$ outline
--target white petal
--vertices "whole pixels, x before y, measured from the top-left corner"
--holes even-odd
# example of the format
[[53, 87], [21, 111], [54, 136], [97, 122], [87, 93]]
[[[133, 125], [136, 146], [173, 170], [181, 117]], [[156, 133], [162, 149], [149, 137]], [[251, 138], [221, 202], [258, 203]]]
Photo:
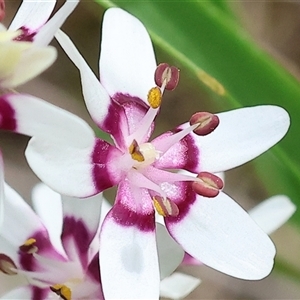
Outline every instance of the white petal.
[[74, 45], [67, 35], [59, 30], [55, 36], [57, 40], [61, 46], [79, 70], [81, 77], [83, 93], [86, 104], [90, 114], [95, 122], [100, 125], [107, 115], [109, 106], [111, 102], [109, 95], [100, 83], [98, 78], [94, 74]]
[[159, 295], [159, 271], [155, 237], [155, 231], [150, 231], [144, 232], [133, 226], [123, 226], [114, 222], [109, 216], [104, 222], [101, 230], [100, 249], [100, 255], [101, 277], [105, 299], [158, 299]]
[[4, 215], [3, 225], [1, 229], [1, 236], [9, 241], [13, 246], [18, 247], [22, 245], [29, 237], [39, 231], [45, 231], [45, 228], [38, 217], [32, 210], [29, 206], [20, 196], [20, 195], [9, 186], [5, 185]]
[[163, 224], [156, 223], [156, 236], [158, 253], [160, 270], [160, 278], [162, 279], [168, 276], [179, 266], [183, 259], [184, 255], [184, 251], [182, 247], [176, 242], [174, 240], [170, 235]]
[[40, 28], [47, 21], [53, 10], [56, 2], [55, 0], [41, 0], [37, 1], [27, 0], [23, 0], [22, 4], [19, 9], [12, 22], [8, 30], [16, 30], [23, 26], [30, 29], [32, 32]]
[[38, 98], [24, 94], [9, 94], [3, 96], [3, 100], [7, 102], [13, 112], [13, 115], [8, 115], [6, 111], [0, 111], [1, 115], [11, 119], [16, 122], [16, 132], [31, 136], [54, 143], [58, 143], [61, 145], [67, 145], [82, 148], [94, 146], [94, 132], [87, 123], [80, 118], [73, 114]]
[[0, 150], [0, 232], [2, 231], [2, 227], [4, 219], [4, 211], [3, 213], [5, 197], [4, 190], [4, 165], [2, 153]]
[[203, 197], [197, 196], [195, 202], [188, 204], [189, 206], [178, 219], [173, 222], [166, 221], [167, 228], [172, 235], [182, 246], [188, 253], [205, 264], [226, 274], [239, 278], [253, 280], [261, 279], [268, 275], [272, 269], [275, 252], [275, 247], [267, 235], [262, 231], [245, 211], [233, 200], [222, 192], [217, 197], [209, 199]]
[[173, 299], [182, 299], [184, 298], [194, 290], [201, 282], [201, 280], [192, 276], [176, 272], [170, 276], [162, 280], [160, 284], [160, 296], [163, 297]]
[[262, 230], [268, 234], [271, 234], [284, 224], [293, 214], [296, 210], [296, 206], [293, 204], [289, 198], [283, 195], [277, 195], [265, 200], [250, 210], [248, 212], [252, 219], [260, 226]]
[[12, 300], [21, 299], [32, 299], [32, 289], [28, 286], [24, 286], [22, 287], [21, 287], [14, 289], [8, 293], [2, 296], [0, 299], [5, 299], [3, 300], [10, 299], [14, 299]]
[[79, 197], [87, 197], [97, 193], [92, 172], [91, 155], [93, 150], [93, 146], [81, 149], [66, 145], [62, 145], [59, 141], [49, 142], [32, 138], [29, 142], [25, 154], [29, 165], [39, 178], [54, 190], [62, 194]]
[[58, 29], [60, 28], [67, 18], [73, 11], [78, 4], [80, 0], [67, 0], [65, 4], [61, 7], [51, 19], [45, 24], [34, 38], [34, 43], [40, 45], [47, 45], [50, 43]]
[[251, 160], [267, 150], [278, 142], [286, 133], [289, 127], [290, 122], [288, 113], [280, 107], [268, 105], [236, 109], [228, 112], [218, 114], [220, 121], [220, 125], [215, 131], [208, 135], [203, 137], [198, 136], [195, 138], [200, 149], [200, 166], [202, 170], [213, 172], [218, 172], [227, 170], [238, 166]]
[[63, 209], [63, 213], [64, 217], [69, 217], [73, 218], [77, 220], [81, 220], [88, 230], [94, 235], [97, 231], [99, 226], [103, 196], [103, 194], [101, 193], [94, 196], [87, 198], [83, 199], [71, 197], [64, 196], [62, 197]]
[[62, 224], [63, 217], [62, 216], [62, 209], [61, 196], [55, 192], [43, 183], [39, 183], [33, 188], [32, 193], [32, 203], [34, 208], [36, 212], [43, 222], [48, 231], [50, 240], [58, 252], [64, 254], [64, 250], [62, 246], [61, 240]]
[[154, 79], [154, 74], [156, 67], [156, 63], [152, 45], [150, 38], [143, 24], [137, 19], [128, 13], [118, 8], [112, 8], [106, 11], [103, 21], [103, 28], [100, 61], [100, 76], [101, 82], [111, 96], [117, 93], [127, 94], [138, 97], [146, 102], [147, 96], [150, 89], [155, 86]]
[[24, 42], [19, 42], [12, 41], [1, 44], [0, 49], [0, 54], [4, 61], [1, 63], [0, 70], [1, 87], [6, 88], [12, 88], [22, 84], [32, 79], [48, 68], [55, 60], [57, 55], [56, 49], [50, 46], [46, 47], [35, 47], [32, 43]]

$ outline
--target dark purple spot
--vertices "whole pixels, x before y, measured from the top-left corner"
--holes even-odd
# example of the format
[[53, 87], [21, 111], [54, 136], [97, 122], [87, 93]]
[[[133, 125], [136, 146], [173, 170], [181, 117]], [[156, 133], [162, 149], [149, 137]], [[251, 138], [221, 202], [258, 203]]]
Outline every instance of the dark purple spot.
[[17, 127], [17, 122], [15, 116], [15, 111], [14, 109], [8, 101], [3, 97], [1, 97], [0, 100], [0, 127], [1, 129], [15, 131]]
[[115, 221], [123, 226], [130, 227], [130, 226], [134, 226], [138, 228], [139, 230], [144, 231], [154, 231], [155, 227], [155, 217], [154, 212], [149, 214], [144, 214], [138, 213], [128, 209], [128, 208], [121, 204], [115, 204], [112, 209], [111, 214]]
[[[40, 231], [36, 233], [35, 233], [31, 236], [27, 237], [27, 239], [32, 238], [36, 240], [35, 244], [34, 244], [37, 248], [38, 254], [42, 255], [44, 251], [49, 256], [51, 256], [51, 251], [53, 255], [53, 257], [57, 257], [59, 255], [58, 254], [54, 249], [49, 239], [49, 237], [46, 231]], [[20, 250], [18, 251], [19, 255], [20, 264], [24, 270], [30, 271], [34, 271], [38, 270], [39, 262], [38, 264], [32, 254]], [[21, 244], [19, 248], [22, 248]]]
[[48, 290], [46, 289], [42, 289], [38, 287], [33, 286], [32, 289], [32, 300], [37, 300], [46, 299], [47, 293], [48, 295]]
[[22, 33], [14, 39], [15, 41], [32, 42], [33, 42], [34, 38], [34, 36], [35, 36], [37, 32], [29, 32], [31, 31], [27, 28], [23, 26], [19, 29], [20, 31], [21, 29]]
[[108, 170], [109, 166], [109, 163], [114, 164], [113, 159], [123, 154], [118, 150], [118, 149], [107, 142], [97, 138], [92, 156], [93, 168], [93, 177], [95, 186], [98, 193], [106, 189], [115, 185], [120, 180], [116, 174], [112, 177]]

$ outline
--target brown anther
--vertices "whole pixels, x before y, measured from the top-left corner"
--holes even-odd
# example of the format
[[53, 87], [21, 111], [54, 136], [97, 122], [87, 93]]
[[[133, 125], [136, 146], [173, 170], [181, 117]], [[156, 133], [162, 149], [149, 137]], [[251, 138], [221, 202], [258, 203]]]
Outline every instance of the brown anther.
[[132, 159], [137, 161], [139, 162], [143, 162], [145, 159], [142, 153], [140, 152], [139, 147], [139, 146], [136, 140], [133, 140], [132, 144], [130, 145], [128, 150], [131, 155]]
[[0, 0], [0, 22], [4, 19], [5, 15], [5, 2], [4, 0]]
[[161, 104], [162, 99], [162, 95], [161, 91], [159, 87], [152, 87], [148, 93], [147, 97], [149, 105], [154, 109], [158, 108]]
[[26, 240], [23, 245], [22, 244], [19, 248], [20, 251], [25, 252], [29, 254], [32, 254], [37, 252], [38, 251], [38, 247], [34, 244], [36, 244], [36, 239], [32, 238], [30, 238]]
[[164, 217], [174, 216], [172, 217], [174, 217], [178, 215], [179, 214], [179, 210], [177, 205], [172, 201], [166, 198], [160, 197], [161, 196], [157, 196], [153, 197], [153, 204], [158, 214]]
[[212, 132], [216, 129], [219, 124], [219, 119], [217, 115], [212, 114], [208, 112], [198, 112], [191, 116], [190, 123], [191, 126], [197, 124], [199, 125], [193, 130], [195, 134], [202, 136], [204, 136]]
[[173, 66], [170, 66], [166, 63], [160, 63], [156, 69], [154, 78], [157, 85], [157, 86], [162, 87], [165, 83], [165, 89], [169, 90], [173, 90], [177, 87], [179, 80], [179, 69]]
[[15, 275], [18, 273], [15, 271], [11, 269], [17, 269], [17, 268], [12, 259], [6, 255], [2, 253], [0, 253], [0, 271], [4, 273], [4, 274], [11, 275]]
[[196, 180], [192, 185], [193, 190], [198, 194], [202, 196], [211, 198], [212, 197], [216, 197], [223, 188], [224, 185], [222, 179], [215, 175], [211, 173], [207, 172], [202, 172], [198, 174], [197, 178], [201, 180]]
[[71, 289], [64, 285], [60, 284], [56, 284], [52, 286], [50, 286], [50, 290], [59, 296], [61, 299], [66, 300], [71, 300], [71, 298], [72, 294]]

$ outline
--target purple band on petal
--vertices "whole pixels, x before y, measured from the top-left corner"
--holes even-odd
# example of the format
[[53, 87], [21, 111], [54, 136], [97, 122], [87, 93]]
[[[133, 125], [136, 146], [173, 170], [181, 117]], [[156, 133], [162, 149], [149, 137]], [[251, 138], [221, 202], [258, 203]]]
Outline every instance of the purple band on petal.
[[[189, 134], [181, 140], [175, 144], [163, 155], [154, 164], [156, 168], [165, 169], [184, 169], [196, 173], [200, 172], [199, 168], [200, 152], [193, 138], [192, 134]], [[171, 132], [167, 132], [159, 136], [152, 141], [153, 145], [158, 149], [160, 148], [159, 146], [164, 143], [164, 139], [174, 133], [181, 131], [177, 129]]]
[[165, 220], [169, 223], [180, 222], [188, 213], [192, 204], [195, 202], [197, 194], [193, 191], [192, 186], [193, 185], [189, 182], [181, 182], [176, 184], [179, 188], [177, 194], [176, 192], [176, 196], [170, 196], [168, 193], [168, 198], [176, 203], [177, 206], [179, 210], [179, 214], [176, 216], [170, 216], [165, 218]]
[[15, 41], [32, 42], [33, 42], [34, 38], [34, 37], [36, 34], [36, 32], [29, 32], [31, 31], [27, 28], [23, 26], [19, 29], [20, 31], [21, 29], [22, 33], [14, 39]]
[[[49, 237], [46, 231], [39, 231], [30, 236], [27, 237], [27, 239], [33, 238], [37, 241], [34, 244], [35, 247], [37, 247], [37, 253], [41, 255], [44, 255], [50, 258], [54, 258], [58, 260], [64, 260], [61, 255], [57, 252], [56, 252], [51, 243], [49, 239]], [[37, 267], [39, 266], [32, 254], [21, 250], [18, 251], [19, 255], [19, 260], [20, 264], [24, 270], [31, 271], [39, 271], [41, 270]]]
[[155, 229], [155, 217], [154, 212], [150, 214], [144, 214], [138, 213], [128, 209], [128, 208], [121, 204], [115, 204], [111, 212], [111, 216], [113, 217], [116, 222], [124, 226], [134, 226], [138, 228], [139, 230], [144, 231], [154, 231]]
[[99, 258], [99, 253], [96, 253], [96, 254], [90, 263], [88, 267], [88, 274], [92, 277], [95, 282], [100, 283], [100, 287], [101, 285], [100, 271]]
[[0, 100], [0, 127], [1, 129], [15, 131], [17, 127], [17, 122], [15, 116], [15, 111], [11, 105], [6, 101], [5, 97], [1, 97]]
[[48, 290], [47, 289], [43, 289], [33, 286], [32, 289], [32, 300], [39, 300], [46, 299], [48, 294]]
[[[139, 98], [128, 95], [120, 94], [119, 93], [114, 95], [106, 118], [101, 125], [101, 129], [107, 132], [113, 136], [117, 146], [121, 149], [125, 151], [126, 146], [124, 142], [124, 137], [128, 136], [134, 131], [139, 123], [145, 115], [149, 107]], [[153, 130], [153, 125], [151, 131], [146, 138], [149, 138]]]
[[115, 185], [120, 180], [119, 176], [121, 175], [116, 170], [112, 172], [114, 177], [110, 172], [109, 168], [116, 164], [114, 160], [116, 160], [118, 156], [122, 153], [115, 147], [103, 140], [97, 138], [92, 155], [93, 169], [93, 177], [95, 186], [98, 193], [106, 189]]
[[[69, 251], [68, 244], [69, 239], [72, 238], [74, 241], [80, 254], [80, 258], [83, 266], [87, 266], [87, 261], [88, 257], [87, 256], [89, 247], [94, 235], [89, 232], [82, 220], [78, 220], [73, 217], [65, 217], [63, 223], [62, 235], [61, 236], [62, 242], [66, 252], [68, 254]], [[73, 251], [75, 250], [70, 250]]]

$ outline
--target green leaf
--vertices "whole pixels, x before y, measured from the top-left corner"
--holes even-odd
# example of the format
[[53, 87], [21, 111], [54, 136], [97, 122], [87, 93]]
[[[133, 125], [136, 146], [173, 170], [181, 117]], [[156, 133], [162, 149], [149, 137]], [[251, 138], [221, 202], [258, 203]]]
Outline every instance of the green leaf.
[[[300, 205], [299, 189], [300, 183], [300, 158], [299, 151], [300, 141], [298, 132], [300, 127], [300, 86], [298, 81], [273, 59], [253, 42], [244, 30], [240, 28], [236, 20], [229, 11], [226, 1], [142, 1], [106, 1], [96, 0], [105, 7], [118, 6], [128, 11], [140, 19], [145, 25], [149, 31], [155, 44], [171, 55], [194, 75], [202, 85], [209, 87], [214, 98], [221, 99], [219, 107], [228, 109], [239, 106], [250, 106], [262, 104], [275, 104], [283, 107], [290, 113], [292, 125], [286, 137], [276, 146], [257, 160], [257, 168], [271, 194], [279, 193], [286, 194], [296, 203]], [[300, 226], [300, 209], [292, 219]]]

